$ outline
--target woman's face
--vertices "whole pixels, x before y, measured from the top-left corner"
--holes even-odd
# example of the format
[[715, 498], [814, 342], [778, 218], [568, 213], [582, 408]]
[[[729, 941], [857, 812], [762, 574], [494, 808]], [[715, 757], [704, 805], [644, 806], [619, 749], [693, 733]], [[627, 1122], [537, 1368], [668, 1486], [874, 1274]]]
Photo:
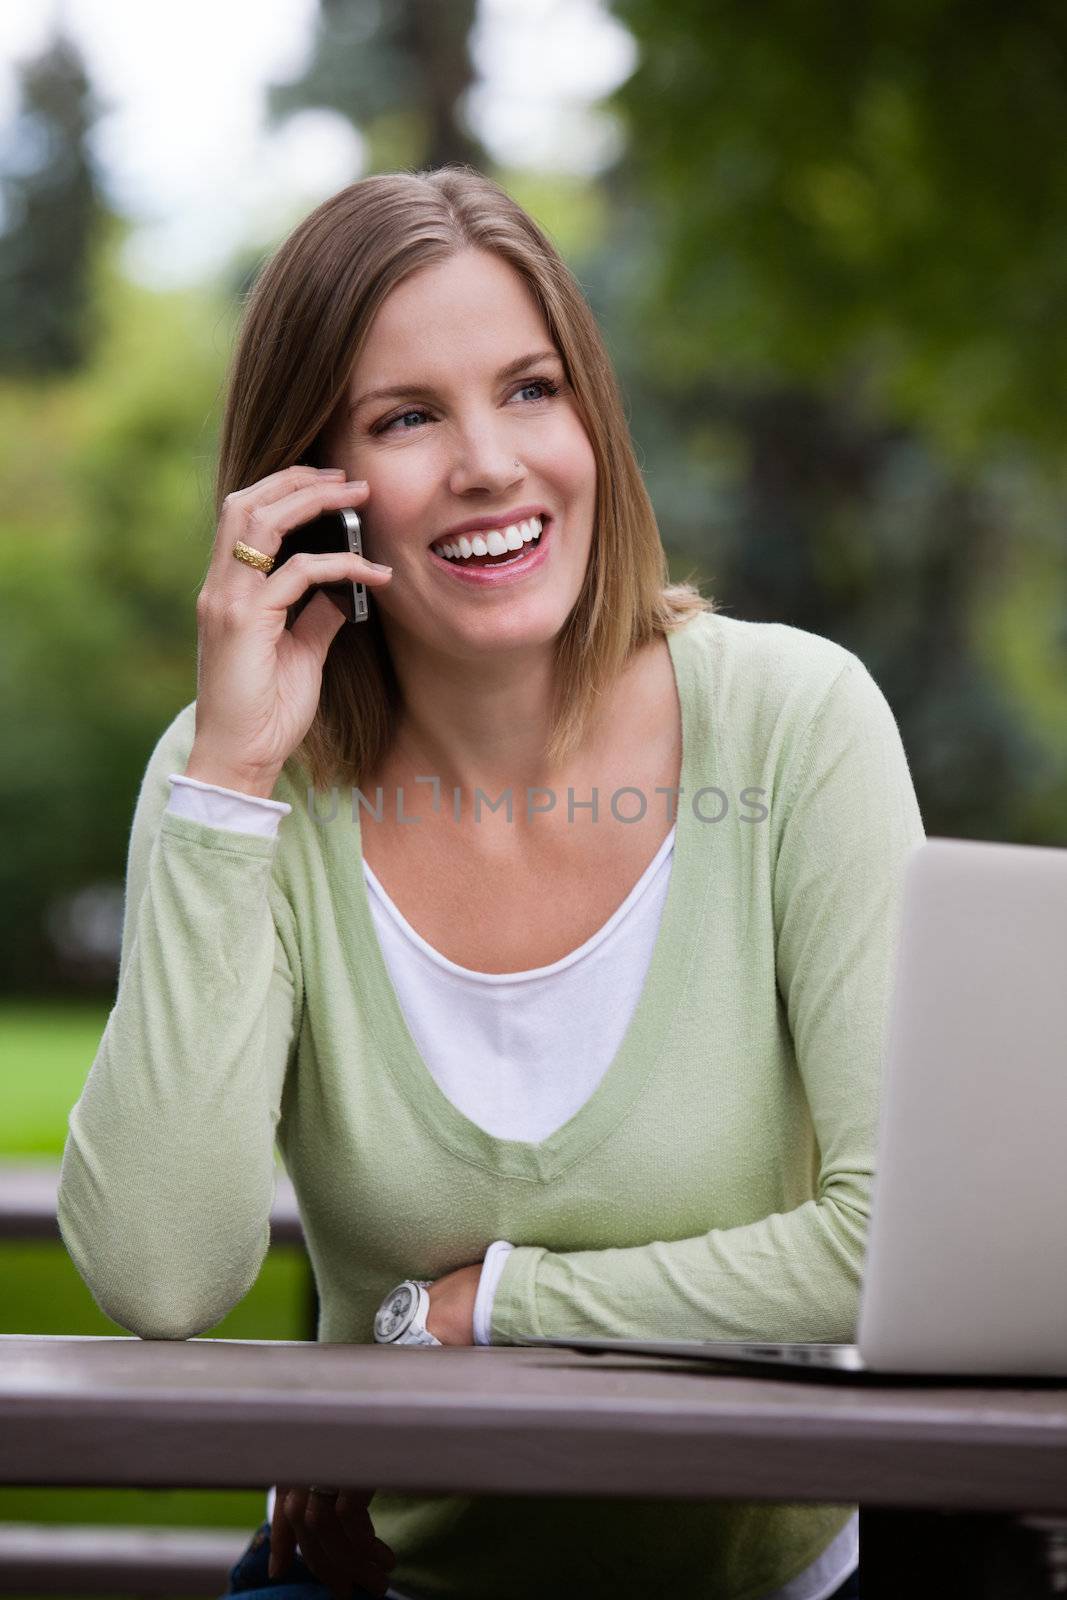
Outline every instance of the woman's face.
[[[394, 568], [391, 583], [373, 594], [389, 634], [398, 629], [434, 649], [463, 656], [546, 644], [559, 634], [581, 591], [591, 547], [597, 485], [595, 458], [538, 305], [518, 273], [497, 255], [468, 249], [438, 265], [421, 269], [400, 283], [382, 304], [350, 381], [346, 411], [338, 419], [327, 461], [370, 485], [363, 514], [365, 554]], [[545, 514], [538, 541], [524, 540], [522, 557], [510, 547], [492, 563], [449, 559], [433, 550], [458, 539], [457, 526], [484, 519], [505, 533], [537, 513]], [[370, 396], [380, 389], [396, 390], [388, 396]]]

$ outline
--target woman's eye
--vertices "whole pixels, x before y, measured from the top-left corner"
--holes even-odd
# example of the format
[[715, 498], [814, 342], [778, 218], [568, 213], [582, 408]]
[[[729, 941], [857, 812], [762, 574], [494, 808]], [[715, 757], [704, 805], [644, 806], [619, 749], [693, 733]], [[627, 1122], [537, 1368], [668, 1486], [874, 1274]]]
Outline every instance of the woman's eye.
[[538, 387], [544, 390], [546, 395], [550, 397], [558, 393], [558, 385], [552, 383], [548, 380], [538, 379], [529, 380], [522, 385], [522, 389], [534, 387]]
[[[423, 417], [429, 414], [424, 408], [409, 408], [370, 429], [373, 434], [381, 434], [395, 430], [396, 425], [411, 417]], [[537, 398], [552, 398], [558, 394], [560, 385], [548, 379], [535, 378], [524, 381], [516, 392], [521, 393], [528, 389], [539, 388], [545, 392]], [[404, 428], [399, 431], [418, 431], [408, 428]]]
[[412, 410], [403, 413], [381, 425], [374, 431], [383, 432], [393, 427], [395, 423], [403, 422], [407, 417], [425, 414], [418, 410]]

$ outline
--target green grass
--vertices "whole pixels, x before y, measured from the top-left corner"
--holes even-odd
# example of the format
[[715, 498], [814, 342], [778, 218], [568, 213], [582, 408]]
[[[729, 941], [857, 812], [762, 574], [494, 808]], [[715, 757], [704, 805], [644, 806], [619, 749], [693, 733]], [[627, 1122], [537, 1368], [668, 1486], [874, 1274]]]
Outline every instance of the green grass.
[[109, 1007], [100, 1004], [38, 1005], [5, 1002], [0, 1008], [0, 1061], [5, 1062], [0, 1079], [0, 1102], [3, 1106], [3, 1120], [0, 1126], [0, 1156], [54, 1156], [58, 1161], [65, 1139], [68, 1113], [80, 1095], [107, 1022]]
[[[69, 1112], [80, 1094], [108, 1018], [107, 1005], [58, 1005], [0, 1004], [0, 1158], [61, 1158]], [[9, 1487], [0, 1484], [0, 1522], [71, 1523], [235, 1528], [250, 1535], [265, 1515], [265, 1491], [248, 1491]], [[0, 1333], [129, 1335], [100, 1312], [60, 1242], [0, 1244]], [[296, 1339], [309, 1338], [310, 1269], [302, 1251], [280, 1247], [270, 1253], [252, 1290], [209, 1335], [217, 1338]]]

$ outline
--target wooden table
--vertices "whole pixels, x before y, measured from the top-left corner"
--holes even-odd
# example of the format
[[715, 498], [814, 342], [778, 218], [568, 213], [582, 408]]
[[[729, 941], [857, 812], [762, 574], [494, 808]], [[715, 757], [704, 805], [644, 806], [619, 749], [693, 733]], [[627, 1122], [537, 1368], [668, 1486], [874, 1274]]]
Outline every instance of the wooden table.
[[1067, 1385], [831, 1382], [775, 1374], [757, 1377], [659, 1357], [630, 1357], [530, 1347], [410, 1348], [200, 1339], [184, 1342], [0, 1335], [0, 1482], [25, 1484], [265, 1488], [275, 1480], [372, 1483], [384, 1490], [430, 1493], [619, 1495], [860, 1503], [863, 1600], [1004, 1600], [1061, 1593], [1052, 1574], [1067, 1511]]

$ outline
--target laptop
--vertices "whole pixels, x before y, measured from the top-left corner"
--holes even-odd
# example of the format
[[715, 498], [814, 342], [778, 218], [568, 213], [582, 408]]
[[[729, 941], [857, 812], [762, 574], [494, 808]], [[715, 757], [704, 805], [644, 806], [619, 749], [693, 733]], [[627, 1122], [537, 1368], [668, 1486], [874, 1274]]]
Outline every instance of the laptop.
[[907, 856], [884, 1054], [878, 1146], [855, 1344], [531, 1337], [522, 1342], [594, 1353], [647, 1354], [797, 1375], [856, 1378], [931, 1377], [1067, 1379], [1067, 849], [934, 837], [915, 845]]

